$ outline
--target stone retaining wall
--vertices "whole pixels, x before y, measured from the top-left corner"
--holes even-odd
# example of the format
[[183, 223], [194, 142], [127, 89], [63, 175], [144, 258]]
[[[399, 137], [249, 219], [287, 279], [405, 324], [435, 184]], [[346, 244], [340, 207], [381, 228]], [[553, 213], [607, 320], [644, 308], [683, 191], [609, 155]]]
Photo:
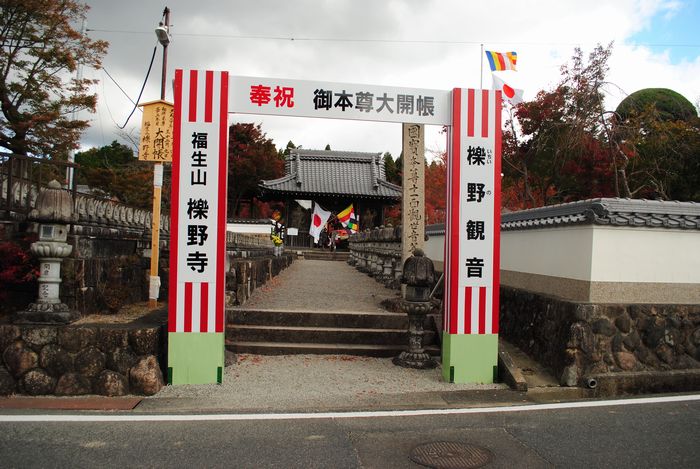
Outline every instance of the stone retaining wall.
[[350, 257], [348, 259], [348, 264], [355, 266], [357, 270], [367, 274], [387, 287], [396, 289], [400, 288], [400, 281], [402, 273], [401, 226], [394, 227], [390, 225], [365, 230], [352, 235], [349, 240]]
[[700, 305], [609, 305], [570, 302], [517, 289], [500, 286], [500, 334], [552, 370], [562, 383], [570, 386], [583, 385], [587, 376], [611, 373], [700, 369]]
[[120, 396], [128, 394], [153, 395], [164, 385], [162, 367], [165, 351], [164, 343], [166, 334], [160, 325], [88, 325], [40, 326], [0, 325], [0, 350], [2, 354], [0, 364], [0, 395], [18, 394], [70, 396], [92, 394], [111, 396]]
[[268, 282], [271, 278], [276, 276], [293, 262], [294, 256], [290, 253], [284, 253], [280, 256], [255, 258], [246, 258], [234, 257], [232, 253], [229, 253], [229, 259], [230, 267], [226, 277], [226, 287], [227, 305], [240, 305], [245, 303], [251, 295], [253, 291]]
[[[90, 394], [117, 396], [129, 394], [150, 395], [157, 393], [164, 384], [163, 375], [167, 358], [167, 334], [165, 328], [166, 317], [161, 312], [162, 318], [155, 323], [105, 324], [78, 324], [62, 326], [39, 326], [0, 324], [0, 395], [18, 394], [71, 396]], [[275, 257], [241, 258], [230, 252], [230, 268], [226, 280], [227, 304], [243, 304], [255, 289], [262, 286], [293, 262], [292, 253]], [[86, 276], [92, 276], [91, 271], [85, 270]]]

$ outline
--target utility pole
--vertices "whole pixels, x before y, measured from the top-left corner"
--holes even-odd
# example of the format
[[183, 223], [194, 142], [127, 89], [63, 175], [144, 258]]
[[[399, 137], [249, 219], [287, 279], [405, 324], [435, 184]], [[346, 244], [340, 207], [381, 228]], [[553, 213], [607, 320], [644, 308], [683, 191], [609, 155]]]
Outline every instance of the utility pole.
[[[72, 191], [74, 187], [74, 167], [71, 165], [66, 168], [66, 186], [69, 191]], [[76, 81], [81, 81], [83, 77], [83, 67], [81, 63], [78, 62], [76, 72]], [[75, 156], [76, 150], [71, 148], [68, 155], [67, 161], [71, 164], [75, 162]], [[86, 29], [86, 20], [87, 19], [83, 18], [81, 28], [81, 38], [85, 37]], [[77, 118], [77, 113], [74, 109], [71, 113], [71, 121], [75, 121]]]
[[[160, 284], [159, 269], [159, 244], [161, 209], [161, 197], [163, 178], [163, 163], [154, 163], [152, 222], [151, 256], [149, 288], [149, 308], [156, 308], [159, 295]], [[160, 99], [164, 101], [166, 93], [167, 55], [170, 40], [169, 27], [170, 9], [166, 6], [163, 12], [163, 20], [155, 30], [158, 39], [163, 48], [161, 90]]]

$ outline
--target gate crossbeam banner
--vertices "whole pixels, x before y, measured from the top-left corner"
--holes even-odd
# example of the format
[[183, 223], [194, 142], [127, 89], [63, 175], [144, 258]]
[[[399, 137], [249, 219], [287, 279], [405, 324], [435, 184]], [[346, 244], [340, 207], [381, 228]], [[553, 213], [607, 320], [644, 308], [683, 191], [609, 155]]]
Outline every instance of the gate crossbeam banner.
[[229, 78], [227, 72], [175, 70], [175, 99], [174, 153], [172, 175], [171, 224], [168, 339], [168, 380], [170, 384], [200, 384], [221, 382], [224, 364], [225, 267], [228, 140], [228, 90]]
[[443, 378], [447, 381], [492, 383], [497, 373], [500, 267], [500, 199], [501, 149], [501, 91], [466, 89], [454, 89], [452, 96], [453, 119], [451, 125], [448, 158], [447, 208], [445, 254], [445, 302], [442, 358]]
[[230, 102], [229, 111], [233, 113], [341, 119], [436, 125], [450, 125], [450, 91], [446, 90], [423, 89], [356, 84], [239, 76], [232, 76], [230, 80]]
[[458, 89], [450, 91], [251, 77], [229, 77], [227, 72], [176, 70], [173, 143], [168, 338], [168, 383], [173, 384], [197, 384], [221, 382], [224, 368], [226, 224], [228, 137], [227, 113], [347, 119], [448, 126], [447, 210], [445, 252], [445, 303], [442, 354], [443, 379], [454, 382], [493, 382], [497, 372], [500, 269], [501, 91]]

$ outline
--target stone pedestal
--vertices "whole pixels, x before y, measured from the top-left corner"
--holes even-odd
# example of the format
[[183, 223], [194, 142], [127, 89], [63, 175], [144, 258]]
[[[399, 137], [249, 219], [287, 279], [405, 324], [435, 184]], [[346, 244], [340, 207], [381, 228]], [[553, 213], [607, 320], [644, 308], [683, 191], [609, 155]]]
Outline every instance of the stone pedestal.
[[431, 260], [425, 256], [422, 249], [414, 249], [413, 255], [404, 261], [402, 282], [406, 284], [404, 299], [401, 304], [403, 310], [407, 313], [409, 321], [409, 349], [393, 359], [393, 363], [398, 366], [421, 369], [428, 369], [436, 367], [438, 363], [423, 349], [423, 325], [427, 314], [432, 308], [430, 300], [430, 288], [435, 280], [434, 266]]
[[409, 321], [409, 350], [402, 353], [392, 361], [395, 365], [409, 368], [422, 369], [431, 369], [437, 367], [437, 362], [423, 349], [423, 338], [424, 332], [423, 325], [426, 316], [432, 307], [429, 302], [413, 302], [404, 300], [402, 303], [403, 309], [407, 312]]
[[41, 191], [36, 202], [36, 209], [29, 213], [29, 220], [40, 222], [39, 229], [39, 240], [31, 245], [30, 251], [40, 259], [40, 275], [38, 279], [38, 298], [36, 302], [31, 304], [26, 311], [19, 312], [15, 315], [14, 322], [19, 323], [66, 324], [79, 318], [78, 313], [70, 310], [66, 304], [62, 303], [59, 296], [61, 279], [61, 261], [72, 253], [72, 247], [67, 242], [68, 224], [74, 220], [72, 197], [68, 191], [62, 189], [60, 183], [54, 180], [48, 184], [48, 188]]

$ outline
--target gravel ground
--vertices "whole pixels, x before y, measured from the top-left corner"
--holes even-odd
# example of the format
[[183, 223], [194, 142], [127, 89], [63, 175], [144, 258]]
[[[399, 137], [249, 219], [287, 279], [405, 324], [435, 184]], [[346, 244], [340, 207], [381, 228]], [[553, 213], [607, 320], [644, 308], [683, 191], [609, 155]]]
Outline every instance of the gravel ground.
[[[504, 384], [482, 385], [443, 383], [440, 369], [426, 370], [407, 369], [395, 366], [390, 359], [342, 355], [301, 355], [271, 356], [240, 354], [233, 363], [226, 367], [222, 384], [165, 386], [158, 394], [146, 400], [168, 402], [174, 399], [202, 409], [251, 410], [285, 410], [335, 408], [361, 408], [381, 405], [387, 402], [400, 404], [424, 393], [469, 390], [506, 389]], [[266, 285], [256, 291], [245, 304], [235, 308], [248, 309], [279, 309], [316, 311], [326, 309], [364, 311], [382, 311], [381, 301], [396, 297], [399, 292], [387, 288], [343, 262], [305, 260], [297, 261]]]
[[506, 389], [504, 384], [477, 385], [471, 384], [455, 384], [443, 382], [439, 368], [431, 370], [414, 370], [394, 366], [390, 358], [377, 358], [341, 355], [298, 355], [276, 356], [248, 355], [242, 354], [237, 357], [236, 363], [226, 367], [223, 384], [166, 386], [157, 394], [149, 399], [173, 398], [192, 399], [207, 403], [203, 406], [230, 409], [287, 409], [361, 406], [388, 399], [396, 401], [413, 393], [473, 390]]

